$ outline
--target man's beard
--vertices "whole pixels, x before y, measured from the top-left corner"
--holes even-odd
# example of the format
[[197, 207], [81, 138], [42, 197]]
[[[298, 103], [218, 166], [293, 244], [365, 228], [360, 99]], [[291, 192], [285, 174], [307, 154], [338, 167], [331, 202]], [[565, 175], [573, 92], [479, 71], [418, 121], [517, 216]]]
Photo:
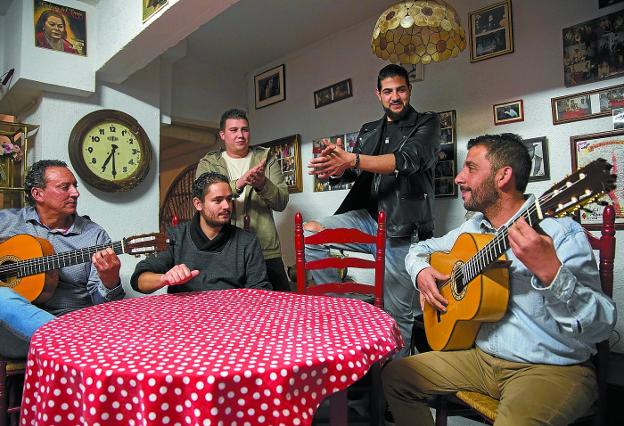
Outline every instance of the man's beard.
[[231, 211], [227, 221], [225, 219], [218, 215], [210, 216], [201, 211], [200, 214], [204, 220], [207, 225], [215, 228], [224, 226], [225, 225], [230, 223], [231, 219]]
[[495, 177], [492, 173], [487, 181], [483, 182], [479, 187], [470, 189], [471, 194], [470, 199], [465, 202], [464, 206], [467, 211], [482, 212], [487, 208], [493, 206], [499, 199], [499, 194], [495, 188]]
[[409, 110], [407, 106], [405, 104], [400, 112], [396, 113], [389, 108], [384, 108], [386, 115], [389, 118], [393, 121], [398, 121], [402, 119], [408, 114]]

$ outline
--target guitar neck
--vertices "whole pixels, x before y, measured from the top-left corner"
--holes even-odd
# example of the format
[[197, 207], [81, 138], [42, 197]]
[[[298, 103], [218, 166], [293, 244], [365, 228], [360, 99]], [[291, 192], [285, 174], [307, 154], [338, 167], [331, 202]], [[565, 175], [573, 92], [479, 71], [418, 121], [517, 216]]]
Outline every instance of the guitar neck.
[[113, 242], [67, 252], [59, 253], [32, 259], [22, 261], [7, 265], [11, 267], [18, 277], [23, 277], [46, 272], [50, 270], [57, 269], [83, 263], [90, 262], [92, 257], [96, 252], [109, 247], [118, 255], [124, 253], [124, 247], [122, 242]]

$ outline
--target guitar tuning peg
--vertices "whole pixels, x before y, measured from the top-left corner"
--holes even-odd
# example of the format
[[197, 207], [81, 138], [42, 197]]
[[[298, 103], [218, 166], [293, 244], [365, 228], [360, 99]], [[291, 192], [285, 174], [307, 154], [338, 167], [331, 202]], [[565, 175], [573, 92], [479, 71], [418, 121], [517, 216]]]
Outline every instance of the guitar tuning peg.
[[609, 205], [609, 203], [605, 201], [599, 201], [596, 203], [603, 207], [607, 207], [605, 206]]

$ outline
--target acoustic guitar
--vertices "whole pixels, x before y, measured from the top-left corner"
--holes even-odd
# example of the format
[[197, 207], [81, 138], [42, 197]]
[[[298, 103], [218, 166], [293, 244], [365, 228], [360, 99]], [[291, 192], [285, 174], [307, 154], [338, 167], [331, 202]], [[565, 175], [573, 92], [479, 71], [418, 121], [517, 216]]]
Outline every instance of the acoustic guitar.
[[126, 238], [121, 241], [84, 248], [55, 254], [52, 246], [48, 240], [21, 233], [12, 237], [0, 244], [0, 286], [9, 287], [28, 300], [36, 304], [47, 301], [52, 295], [57, 287], [59, 275], [58, 269], [82, 263], [90, 262], [93, 254], [110, 246], [116, 254], [131, 254], [135, 255], [146, 254], [165, 250], [170, 241], [161, 233], [153, 233], [134, 236]]
[[[450, 252], [433, 252], [430, 258], [430, 263], [433, 268], [450, 277], [448, 281], [439, 284], [439, 289], [443, 297], [449, 302], [446, 312], [440, 312], [426, 302], [423, 314], [426, 337], [430, 347], [434, 350], [452, 350], [467, 349], [473, 346], [480, 327], [483, 322], [496, 322], [505, 315], [509, 298], [509, 263], [503, 254], [509, 249], [508, 232], [509, 225], [501, 228], [493, 235], [486, 234], [464, 233], [459, 236]], [[615, 189], [615, 176], [610, 173], [611, 166], [605, 159], [597, 159], [560, 182], [554, 185], [532, 204], [523, 209], [520, 214], [533, 228], [545, 217], [561, 217], [579, 210], [582, 206], [595, 201], [603, 195]]]

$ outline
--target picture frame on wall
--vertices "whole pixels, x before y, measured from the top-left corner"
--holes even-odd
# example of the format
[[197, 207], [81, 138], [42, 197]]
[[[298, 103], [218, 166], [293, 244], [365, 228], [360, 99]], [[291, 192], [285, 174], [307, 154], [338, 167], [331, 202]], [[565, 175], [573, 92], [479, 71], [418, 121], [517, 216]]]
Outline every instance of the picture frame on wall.
[[285, 81], [285, 66], [282, 64], [257, 75], [254, 77], [255, 93], [255, 108], [258, 109], [286, 100]]
[[524, 121], [524, 117], [523, 100], [519, 99], [520, 100], [516, 100], [504, 103], [498, 104], [493, 105], [494, 125], [510, 124], [509, 123]]
[[168, 2], [168, 0], [141, 0], [143, 5], [143, 14], [142, 12], [143, 19], [143, 23], [149, 19], [157, 12], [163, 8]]
[[551, 105], [553, 124], [556, 125], [581, 120], [589, 119], [611, 115], [613, 109], [624, 107], [624, 84], [558, 97], [551, 98]]
[[[339, 139], [340, 139], [346, 152], [353, 152], [354, 150], [359, 144], [358, 136], [359, 132], [350, 132], [348, 133], [315, 139], [312, 142], [312, 153], [314, 158], [318, 157], [324, 148], [325, 147], [324, 140], [328, 141], [333, 144], [337, 144]], [[314, 179], [314, 192], [323, 192], [341, 190], [348, 190], [353, 186], [353, 182], [347, 182], [340, 179], [329, 179], [325, 180], [319, 179], [315, 174]]]
[[[87, 56], [86, 12], [66, 6], [56, 4], [42, 0], [34, 0], [34, 16], [35, 46], [41, 48], [63, 52], [81, 56]], [[62, 25], [63, 29], [60, 34], [52, 29], [58, 25]]]
[[262, 147], [270, 148], [271, 152], [270, 158], [273, 158], [280, 166], [290, 193], [299, 193], [303, 191], [303, 186], [301, 160], [300, 149], [301, 151], [300, 135], [297, 134], [285, 137], [261, 144]]
[[522, 143], [526, 146], [531, 158], [531, 169], [529, 177], [529, 182], [543, 181], [550, 180], [549, 160], [548, 153], [548, 145], [546, 137], [536, 137], [538, 138], [523, 139]]
[[352, 86], [351, 79], [349, 78], [314, 92], [315, 108], [319, 108], [327, 105], [347, 98], [352, 96]]
[[408, 78], [410, 84], [424, 80], [424, 65], [420, 62], [416, 64], [401, 64], [402, 67], [405, 68], [408, 73]]
[[512, 53], [514, 48], [513, 43], [513, 26], [512, 17], [511, 0], [505, 0], [469, 13], [470, 35], [470, 47], [471, 62], [475, 62], [506, 54]]
[[457, 186], [454, 181], [455, 176], [457, 172], [457, 154], [456, 131], [456, 110], [450, 110], [438, 113], [440, 120], [441, 133], [440, 142], [440, 149], [434, 173], [434, 194], [436, 199], [441, 198], [456, 198], [458, 194]]
[[624, 63], [621, 59], [622, 40], [624, 36], [624, 9], [619, 11], [563, 29], [563, 53], [564, 81], [566, 87], [602, 80], [624, 74]]
[[[573, 136], [570, 138], [572, 170], [573, 172], [599, 158], [604, 158], [618, 170], [624, 163], [624, 128], [605, 132]], [[598, 204], [603, 201], [614, 205], [616, 214], [615, 229], [624, 229], [624, 173], [618, 172], [616, 176], [616, 189], [605, 195], [595, 203], [587, 204], [577, 217], [581, 224], [591, 230], [597, 230], [601, 229], [603, 205]]]

